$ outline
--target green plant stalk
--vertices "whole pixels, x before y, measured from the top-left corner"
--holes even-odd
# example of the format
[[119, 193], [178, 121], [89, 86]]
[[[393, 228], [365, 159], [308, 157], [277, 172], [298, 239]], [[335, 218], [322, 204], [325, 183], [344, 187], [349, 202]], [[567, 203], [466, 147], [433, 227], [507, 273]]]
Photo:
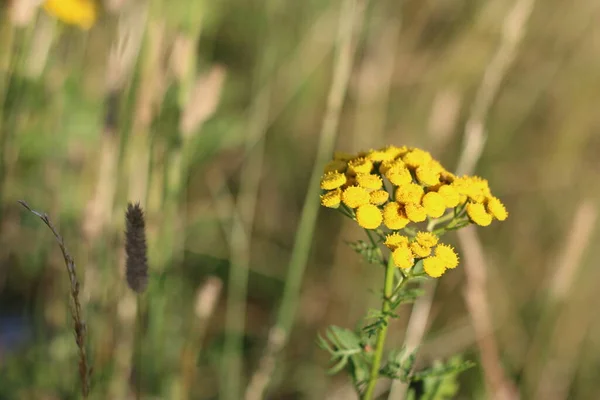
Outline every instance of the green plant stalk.
[[[386, 268], [384, 286], [384, 296], [381, 309], [383, 316], [384, 323], [377, 335], [376, 344], [367, 387], [361, 400], [370, 400], [373, 398], [375, 386], [378, 378], [388, 328], [389, 318], [389, 312], [391, 309], [390, 303], [394, 288], [395, 266], [392, 257], [389, 257]], [[401, 283], [402, 285], [408, 280], [404, 278]]]

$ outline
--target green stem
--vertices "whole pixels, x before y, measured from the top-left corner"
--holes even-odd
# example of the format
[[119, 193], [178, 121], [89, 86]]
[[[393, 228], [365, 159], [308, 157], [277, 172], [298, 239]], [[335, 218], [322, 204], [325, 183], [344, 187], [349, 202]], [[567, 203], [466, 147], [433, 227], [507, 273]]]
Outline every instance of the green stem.
[[384, 323], [377, 335], [376, 343], [373, 360], [370, 371], [368, 385], [361, 400], [371, 400], [373, 397], [375, 387], [379, 374], [385, 341], [387, 333], [389, 320], [390, 302], [393, 293], [395, 272], [396, 266], [394, 265], [393, 258], [390, 257], [387, 264], [385, 276], [384, 289], [384, 297], [381, 309]]

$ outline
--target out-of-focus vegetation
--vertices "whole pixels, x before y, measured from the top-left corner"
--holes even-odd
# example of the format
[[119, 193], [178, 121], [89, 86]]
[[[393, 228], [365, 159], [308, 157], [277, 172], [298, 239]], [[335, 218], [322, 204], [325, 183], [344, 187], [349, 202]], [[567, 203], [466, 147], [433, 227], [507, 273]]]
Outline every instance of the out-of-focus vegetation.
[[[470, 156], [476, 160], [474, 173], [484, 176], [511, 213], [508, 221], [460, 238], [448, 234], [461, 254], [461, 267], [446, 274], [419, 309], [407, 307], [389, 325], [388, 344], [399, 348], [420, 318], [427, 322], [416, 363], [425, 369], [458, 353], [478, 366], [461, 374], [455, 398], [514, 398], [515, 387], [524, 399], [600, 399], [600, 320], [594, 307], [599, 273], [595, 243], [600, 148], [598, 98], [600, 91], [600, 5], [592, 0], [570, 2], [517, 0], [371, 1], [168, 1], [104, 0], [91, 30], [61, 23], [28, 0], [2, 1], [0, 11], [0, 399], [71, 399], [80, 396], [77, 354], [69, 308], [69, 281], [59, 249], [48, 229], [16, 202], [21, 199], [52, 217], [77, 263], [82, 286], [81, 299], [88, 330], [88, 353], [93, 367], [91, 399], [132, 399], [139, 390], [145, 398], [196, 399], [252, 397], [252, 378], [270, 362], [277, 362], [267, 377], [267, 398], [350, 398], [347, 380], [327, 376], [328, 356], [316, 344], [317, 334], [331, 324], [351, 329], [366, 308], [378, 306], [379, 273], [348, 248], [347, 242], [363, 238], [360, 230], [331, 211], [321, 209], [311, 240], [298, 246], [297, 236], [311, 231], [310, 223], [298, 230], [325, 117], [340, 44], [338, 26], [347, 7], [354, 10], [356, 30], [352, 68], [339, 117], [336, 148], [347, 151], [404, 144], [427, 149], [450, 168]], [[123, 217], [128, 201], [140, 201], [146, 210], [151, 282], [139, 303], [124, 280]], [[282, 337], [271, 328], [288, 317], [294, 324]], [[390, 384], [382, 381], [378, 392], [386, 397]], [[482, 122], [484, 142], [477, 143], [477, 129]], [[269, 351], [284, 342], [281, 352]]]

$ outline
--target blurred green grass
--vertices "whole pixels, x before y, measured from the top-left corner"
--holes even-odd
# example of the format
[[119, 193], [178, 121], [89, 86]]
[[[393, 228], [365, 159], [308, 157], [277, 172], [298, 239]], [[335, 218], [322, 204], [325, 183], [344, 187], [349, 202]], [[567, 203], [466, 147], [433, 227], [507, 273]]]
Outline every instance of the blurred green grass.
[[[194, 337], [192, 325], [196, 292], [210, 275], [228, 282], [229, 266], [228, 228], [218, 216], [210, 185], [225, 185], [234, 197], [239, 190], [249, 110], [256, 100], [255, 68], [265, 56], [274, 58], [273, 71], [267, 74], [271, 97], [263, 166], [252, 238], [244, 347], [244, 372], [248, 377], [256, 368], [278, 308], [312, 165], [331, 75], [332, 55], [339, 1], [280, 2], [272, 12], [261, 1], [167, 2], [153, 1], [141, 53], [113, 100], [106, 85], [110, 49], [118, 38], [119, 20], [127, 20], [129, 4], [111, 12], [107, 5], [97, 24], [88, 33], [53, 21], [40, 10], [25, 26], [17, 26], [6, 2], [0, 12], [0, 180], [0, 318], [2, 330], [12, 329], [2, 316], [22, 316], [23, 342], [8, 346], [0, 340], [0, 399], [77, 398], [78, 376], [67, 301], [68, 281], [53, 237], [15, 202], [20, 199], [52, 215], [80, 267], [94, 369], [94, 391], [96, 398], [109, 398], [116, 381], [126, 386], [130, 378], [119, 373], [118, 345], [128, 334], [124, 321], [127, 287], [121, 278], [123, 214], [128, 200], [142, 200], [147, 207], [153, 277], [147, 296], [149, 304], [141, 370], [144, 393], [154, 398], [181, 398], [182, 347]], [[597, 205], [600, 114], [596, 111], [600, 79], [598, 7], [594, 1], [582, 0], [569, 6], [555, 0], [536, 3], [521, 46], [487, 118], [488, 139], [475, 172], [486, 178], [512, 214], [505, 223], [479, 231], [490, 269], [487, 291], [503, 367], [527, 398], [534, 398], [543, 366], [556, 365], [560, 389], [544, 398], [591, 399], [600, 397], [597, 375], [600, 364], [599, 321], [594, 312], [597, 252], [594, 234], [576, 271], [573, 288], [561, 304], [553, 305], [547, 294], [580, 204], [585, 198]], [[337, 148], [353, 151], [392, 143], [413, 145], [428, 149], [448, 167], [456, 165], [461, 149], [462, 133], [484, 71], [499, 44], [503, 20], [512, 4], [500, 1], [385, 1], [369, 3], [341, 119]], [[322, 398], [345, 381], [326, 377], [326, 356], [314, 344], [315, 335], [330, 323], [351, 328], [367, 307], [375, 305], [379, 272], [370, 271], [342, 241], [363, 237], [360, 231], [325, 209], [319, 215], [295, 325], [270, 392], [270, 398]], [[460, 351], [477, 362], [479, 356], [463, 297], [464, 271], [460, 268], [440, 281], [422, 354], [422, 363]], [[205, 77], [215, 64], [226, 68], [223, 89], [205, 93], [219, 98], [217, 109], [184, 140], [178, 126], [182, 113], [181, 96], [191, 85], [173, 72], [172, 62], [180, 66], [172, 45], [181, 37], [192, 41], [193, 77]], [[223, 339], [226, 286], [202, 340], [189, 399], [215, 398]], [[463, 374], [460, 399], [485, 396], [481, 367]], [[138, 148], [130, 138], [141, 130], [148, 136], [149, 165], [130, 170], [130, 157]], [[98, 195], [102, 158], [112, 137], [117, 145], [116, 166]], [[147, 171], [149, 189], [146, 199], [132, 199], [129, 175]], [[147, 88], [159, 91], [161, 79], [166, 79], [163, 92], [150, 101], [150, 122], [140, 123]], [[174, 160], [182, 154], [181, 191], [170, 197]], [[400, 344], [409, 309], [392, 324], [391, 342]], [[108, 106], [118, 109], [117, 131], [107, 132], [106, 120]], [[164, 40], [155, 65], [148, 53], [158, 41], [152, 31]], [[532, 377], [522, 378], [529, 362], [538, 367]], [[399, 23], [398, 33], [388, 42], [384, 33]], [[535, 337], [540, 323], [548, 324], [546, 337]], [[47, 57], [43, 57], [44, 35], [51, 35]], [[109, 207], [105, 214], [92, 214], [89, 207]], [[453, 339], [453, 331], [469, 332], [462, 341]], [[540, 345], [536, 360], [526, 351]], [[545, 322], [541, 316], [549, 306], [551, 318]], [[177, 243], [183, 251], [176, 253], [168, 243]], [[220, 175], [224, 182], [207, 182]], [[435, 106], [447, 111], [436, 115]]]

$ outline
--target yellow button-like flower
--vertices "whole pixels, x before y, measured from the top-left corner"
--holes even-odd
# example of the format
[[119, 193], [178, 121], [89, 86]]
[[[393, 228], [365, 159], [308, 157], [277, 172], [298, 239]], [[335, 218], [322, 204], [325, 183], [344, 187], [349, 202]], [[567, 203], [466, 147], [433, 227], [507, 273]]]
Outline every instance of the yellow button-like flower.
[[357, 158], [352, 160], [348, 162], [348, 168], [351, 173], [358, 174], [369, 174], [373, 167], [373, 162], [365, 158], [361, 157], [362, 158]]
[[456, 268], [458, 266], [459, 260], [458, 256], [455, 251], [451, 246], [444, 244], [439, 244], [435, 250], [435, 256], [443, 261], [445, 268], [452, 269]]
[[320, 196], [321, 202], [321, 203], [324, 207], [333, 208], [338, 208], [340, 204], [341, 200], [341, 189], [337, 189], [333, 190], [326, 193]]
[[426, 273], [430, 276], [434, 278], [438, 278], [445, 272], [445, 268], [444, 263], [439, 257], [435, 256], [431, 256], [423, 259], [423, 268]]
[[366, 229], [374, 229], [378, 228], [381, 224], [383, 219], [382, 214], [379, 208], [374, 205], [370, 204], [364, 204], [366, 205], [359, 206], [356, 211], [356, 220], [360, 226]]
[[426, 247], [430, 247], [430, 248], [434, 246], [438, 243], [438, 237], [434, 234], [430, 232], [422, 232], [422, 231], [417, 233], [415, 238], [416, 242]]
[[414, 203], [419, 205], [423, 196], [424, 192], [423, 188], [419, 185], [413, 182], [401, 185], [397, 189], [395, 195], [397, 201], [404, 204]]
[[395, 230], [404, 228], [410, 221], [406, 215], [402, 206], [396, 202], [392, 202], [385, 205], [383, 212], [383, 221], [385, 226], [390, 229]]
[[368, 204], [370, 199], [369, 193], [366, 189], [356, 186], [350, 186], [345, 189], [342, 193], [342, 200], [348, 207], [353, 208], [357, 208], [362, 205]]
[[414, 169], [422, 165], [429, 163], [433, 159], [430, 153], [426, 151], [419, 149], [415, 148], [405, 154], [402, 158], [406, 165]]
[[471, 221], [480, 226], [486, 226], [490, 225], [492, 221], [492, 217], [486, 210], [483, 204], [479, 203], [470, 203], [466, 206], [467, 214], [471, 220]]
[[451, 184], [456, 178], [456, 176], [450, 172], [444, 169], [442, 169], [442, 171], [440, 173], [440, 181], [441, 181], [447, 184]]
[[446, 208], [454, 208], [459, 204], [460, 198], [459, 194], [455, 188], [451, 185], [443, 185], [436, 191], [442, 196]]
[[483, 202], [487, 198], [492, 196], [488, 181], [487, 180], [477, 176], [473, 176], [471, 179], [471, 189], [472, 195], [477, 198], [472, 199], [477, 202]]
[[333, 159], [336, 160], [343, 161], [347, 162], [355, 158], [355, 155], [346, 152], [340, 151], [335, 151], [334, 154]]
[[412, 267], [414, 263], [414, 258], [412, 253], [410, 249], [406, 246], [398, 246], [392, 253], [392, 257], [395, 265], [400, 268], [404, 269], [408, 269]]
[[412, 176], [409, 170], [404, 165], [400, 164], [395, 164], [385, 172], [385, 176], [393, 185], [397, 186], [401, 186], [407, 184], [412, 183]]
[[431, 248], [426, 246], [424, 246], [415, 241], [410, 243], [409, 247], [413, 253], [415, 257], [422, 258], [429, 256], [431, 253]]
[[372, 192], [370, 192], [370, 203], [376, 205], [381, 205], [385, 203], [389, 198], [389, 193], [385, 190], [376, 190]]
[[421, 222], [426, 220], [427, 216], [426, 212], [424, 207], [419, 204], [410, 203], [405, 205], [405, 211], [407, 216], [410, 221], [415, 222]]
[[371, 174], [357, 174], [356, 179], [357, 184], [362, 187], [368, 189], [374, 190], [381, 189], [383, 185], [381, 178], [377, 175]]
[[92, 27], [96, 20], [96, 7], [94, 2], [90, 0], [46, 0], [43, 5], [44, 9], [51, 15], [65, 23], [79, 26], [84, 29], [88, 29]]
[[437, 218], [441, 217], [444, 213], [446, 208], [445, 204], [444, 199], [439, 193], [435, 192], [427, 192], [423, 197], [422, 201], [422, 205], [425, 209], [427, 215], [433, 218]]
[[393, 234], [388, 234], [384, 243], [390, 250], [394, 250], [399, 247], [402, 246], [406, 247], [409, 243], [409, 239], [405, 236], [398, 233], [391, 233]]
[[385, 175], [391, 168], [396, 167], [405, 167], [405, 165], [403, 161], [399, 159], [397, 159], [392, 160], [384, 161], [380, 164], [379, 169], [379, 173]]
[[392, 145], [388, 145], [390, 146], [385, 147], [384, 151], [388, 154], [393, 158], [395, 159], [402, 156], [411, 150], [407, 146], [403, 146], [399, 147]]
[[387, 149], [385, 148], [377, 150], [372, 150], [367, 154], [366, 158], [367, 158], [374, 162], [380, 162], [393, 160], [395, 156], [391, 153], [385, 150]]
[[500, 221], [504, 221], [508, 216], [508, 212], [503, 204], [498, 198], [494, 197], [487, 198], [486, 210], [494, 217]]
[[343, 172], [345, 171], [347, 167], [347, 163], [346, 161], [338, 160], [332, 160], [327, 163], [324, 168], [324, 172], [325, 174], [331, 172]]
[[329, 172], [324, 175], [321, 179], [321, 189], [330, 190], [338, 188], [345, 184], [347, 180], [345, 175], [341, 173], [337, 172]]
[[439, 182], [439, 168], [433, 162], [429, 162], [431, 163], [424, 164], [417, 167], [415, 173], [417, 179], [419, 183], [427, 187], [437, 185]]

